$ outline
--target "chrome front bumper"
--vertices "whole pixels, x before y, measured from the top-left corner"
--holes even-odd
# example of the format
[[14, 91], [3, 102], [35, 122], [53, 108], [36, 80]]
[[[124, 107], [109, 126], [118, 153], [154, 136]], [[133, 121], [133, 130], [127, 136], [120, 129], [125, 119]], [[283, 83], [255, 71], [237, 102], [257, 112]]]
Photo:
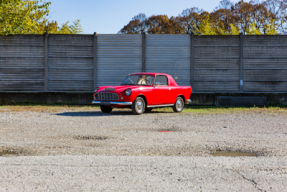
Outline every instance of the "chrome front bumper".
[[[123, 102], [113, 101], [108, 102], [111, 104], [109, 105], [132, 105], [132, 102]], [[92, 104], [99, 104], [100, 106], [101, 102], [102, 101], [93, 101]]]
[[[113, 101], [108, 102], [111, 104], [109, 105], [132, 105], [132, 102], [123, 102]], [[101, 101], [93, 101], [92, 104], [96, 104], [100, 105], [101, 103]], [[186, 103], [189, 104], [191, 103], [191, 100], [189, 99], [188, 98]]]

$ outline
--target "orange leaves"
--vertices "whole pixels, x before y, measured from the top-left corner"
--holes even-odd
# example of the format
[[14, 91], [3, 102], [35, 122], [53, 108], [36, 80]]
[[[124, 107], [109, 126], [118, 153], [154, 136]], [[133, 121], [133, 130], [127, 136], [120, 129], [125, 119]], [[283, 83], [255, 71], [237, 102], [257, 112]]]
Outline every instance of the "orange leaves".
[[119, 33], [128, 34], [138, 34], [142, 33], [153, 34], [177, 34], [184, 33], [184, 28], [175, 20], [177, 19], [172, 17], [170, 18], [166, 15], [160, 15], [152, 16], [148, 18], [143, 14], [138, 14], [140, 15], [135, 16], [127, 25], [123, 27]]

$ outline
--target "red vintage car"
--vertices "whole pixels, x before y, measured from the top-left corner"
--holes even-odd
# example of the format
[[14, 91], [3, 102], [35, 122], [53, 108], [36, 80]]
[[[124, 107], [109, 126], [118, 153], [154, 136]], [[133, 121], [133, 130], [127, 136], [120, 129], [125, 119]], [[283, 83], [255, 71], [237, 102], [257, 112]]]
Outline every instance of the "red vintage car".
[[94, 100], [91, 104], [99, 104], [102, 112], [105, 113], [110, 113], [113, 108], [131, 108], [134, 114], [139, 115], [146, 111], [150, 111], [154, 108], [165, 107], [172, 107], [175, 112], [180, 112], [184, 109], [184, 104], [190, 102], [190, 96], [193, 89], [189, 86], [178, 86], [174, 79], [170, 75], [162, 73], [136, 73], [128, 75], [121, 85], [117, 86], [106, 86], [98, 87], [93, 95]]

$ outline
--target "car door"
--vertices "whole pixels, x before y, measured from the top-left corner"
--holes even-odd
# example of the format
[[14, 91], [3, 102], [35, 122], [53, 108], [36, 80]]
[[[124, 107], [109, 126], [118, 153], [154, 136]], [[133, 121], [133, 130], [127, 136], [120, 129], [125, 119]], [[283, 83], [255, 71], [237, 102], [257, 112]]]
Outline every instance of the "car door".
[[158, 105], [169, 104], [169, 99], [170, 90], [168, 84], [168, 78], [164, 75], [156, 75], [154, 83], [153, 94], [153, 105]]

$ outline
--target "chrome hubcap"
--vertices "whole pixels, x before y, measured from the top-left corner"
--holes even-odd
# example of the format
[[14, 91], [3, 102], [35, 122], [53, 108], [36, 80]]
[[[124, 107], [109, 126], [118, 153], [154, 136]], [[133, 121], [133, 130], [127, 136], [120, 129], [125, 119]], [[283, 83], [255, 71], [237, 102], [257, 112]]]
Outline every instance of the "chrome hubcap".
[[143, 103], [143, 102], [139, 100], [138, 102], [137, 100], [136, 107], [136, 108], [138, 112], [142, 112], [143, 110], [143, 106], [144, 108]]
[[182, 110], [183, 106], [181, 101], [179, 98], [176, 102], [176, 107], [178, 111]]

